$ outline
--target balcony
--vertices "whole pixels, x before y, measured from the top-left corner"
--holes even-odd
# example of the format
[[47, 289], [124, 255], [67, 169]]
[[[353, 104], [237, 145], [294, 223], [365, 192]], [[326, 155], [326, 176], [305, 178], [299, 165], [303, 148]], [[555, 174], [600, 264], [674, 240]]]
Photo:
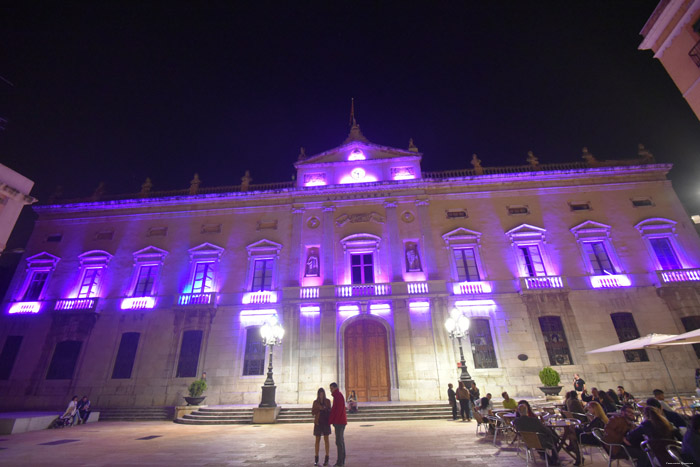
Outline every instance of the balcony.
[[623, 274], [610, 274], [608, 275], [598, 275], [590, 277], [591, 285], [594, 288], [611, 288], [628, 287], [632, 284], [628, 276]]
[[408, 293], [412, 295], [415, 294], [425, 294], [429, 293], [429, 286], [428, 282], [423, 281], [423, 282], [406, 282]]
[[522, 292], [531, 291], [544, 291], [552, 289], [563, 289], [565, 286], [564, 278], [560, 276], [540, 276], [536, 277], [520, 277], [520, 287]]
[[365, 297], [376, 296], [391, 295], [391, 284], [385, 283], [381, 284], [360, 284], [336, 286], [336, 297]]
[[124, 298], [121, 302], [120, 308], [123, 310], [134, 310], [151, 309], [155, 307], [155, 297], [142, 296], [144, 297], [132, 297]]
[[260, 304], [277, 303], [278, 297], [277, 292], [271, 291], [259, 291], [255, 292], [249, 292], [244, 294], [242, 300], [242, 304]]
[[303, 287], [299, 288], [299, 298], [302, 299], [310, 299], [319, 298], [320, 288], [321, 287]]
[[695, 268], [693, 269], [668, 270], [656, 271], [661, 286], [683, 285], [681, 283], [691, 283], [700, 281], [700, 268]]
[[75, 298], [71, 299], [60, 299], [55, 302], [54, 310], [62, 311], [69, 310], [94, 310], [96, 307], [98, 299], [96, 298]]
[[183, 294], [179, 295], [177, 305], [181, 306], [202, 305], [214, 305], [214, 292], [208, 293], [193, 293]]
[[11, 303], [8, 310], [8, 314], [35, 314], [39, 312], [43, 303], [39, 301], [33, 301], [31, 302], [17, 302]]
[[492, 293], [492, 288], [491, 283], [484, 281], [464, 281], [466, 282], [453, 283], [453, 295], [464, 295], [483, 294]]

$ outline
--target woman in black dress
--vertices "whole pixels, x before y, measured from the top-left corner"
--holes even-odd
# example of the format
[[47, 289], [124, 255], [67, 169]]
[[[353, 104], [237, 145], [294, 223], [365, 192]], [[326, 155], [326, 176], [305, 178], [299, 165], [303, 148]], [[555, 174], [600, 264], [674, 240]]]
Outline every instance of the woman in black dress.
[[313, 402], [312, 409], [312, 414], [314, 418], [315, 454], [315, 460], [314, 465], [319, 465], [319, 452], [321, 435], [324, 439], [325, 453], [324, 466], [329, 466], [329, 437], [331, 430], [329, 419], [331, 408], [331, 404], [330, 400], [326, 398], [325, 390], [319, 387], [317, 394], [317, 399]]

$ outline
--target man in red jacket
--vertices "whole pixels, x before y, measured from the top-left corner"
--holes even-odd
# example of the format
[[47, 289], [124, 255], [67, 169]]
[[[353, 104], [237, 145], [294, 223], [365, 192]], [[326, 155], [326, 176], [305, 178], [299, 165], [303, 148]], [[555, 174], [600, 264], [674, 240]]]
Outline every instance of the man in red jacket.
[[347, 419], [345, 401], [343, 394], [339, 391], [337, 383], [334, 382], [330, 384], [331, 393], [333, 400], [329, 421], [335, 427], [335, 439], [337, 450], [337, 461], [334, 465], [334, 467], [340, 467], [344, 466], [346, 456], [344, 438], [344, 431], [347, 424]]

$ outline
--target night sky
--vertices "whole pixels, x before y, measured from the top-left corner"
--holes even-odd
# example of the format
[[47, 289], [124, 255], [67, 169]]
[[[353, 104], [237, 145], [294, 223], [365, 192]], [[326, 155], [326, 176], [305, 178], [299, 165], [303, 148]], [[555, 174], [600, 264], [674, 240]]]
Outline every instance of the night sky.
[[351, 96], [355, 98], [356, 116], [368, 140], [405, 149], [411, 136], [424, 156], [422, 170], [469, 168], [470, 155], [476, 151], [485, 166], [525, 164], [527, 150], [533, 150], [542, 163], [579, 161], [584, 145], [599, 159], [635, 158], [640, 141], [662, 162], [675, 163], [671, 178], [689, 210], [700, 213], [700, 124], [653, 53], [638, 50], [641, 29], [658, 2], [637, 0], [606, 2], [281, 2], [16, 2], [0, 15], [0, 75], [12, 85], [0, 81], [0, 116], [8, 120], [0, 134], [0, 161], [37, 182], [33, 194], [43, 202], [61, 184], [66, 197], [89, 196], [101, 180], [111, 194], [137, 192], [147, 176], [153, 179], [153, 190], [184, 189], [197, 171], [205, 186], [236, 185], [247, 168], [256, 183], [291, 180], [300, 145], [311, 155], [339, 145], [347, 136]]

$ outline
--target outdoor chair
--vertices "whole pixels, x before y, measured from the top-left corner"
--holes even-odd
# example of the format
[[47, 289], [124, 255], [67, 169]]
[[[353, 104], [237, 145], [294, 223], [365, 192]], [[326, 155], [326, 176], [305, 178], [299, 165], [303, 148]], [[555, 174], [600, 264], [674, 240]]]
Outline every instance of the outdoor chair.
[[529, 464], [531, 458], [533, 458], [533, 463], [536, 463], [536, 461], [533, 457], [531, 451], [540, 452], [544, 454], [545, 465], [549, 467], [547, 454], [546, 449], [542, 444], [541, 439], [542, 434], [534, 432], [527, 432], [521, 431], [517, 433], [519, 433], [525, 445], [526, 449], [526, 464]]
[[473, 410], [473, 414], [474, 418], [477, 423], [476, 430], [476, 434], [478, 435], [480, 431], [481, 430], [485, 435], [484, 426], [484, 425], [488, 425], [488, 421], [484, 419], [484, 418], [477, 410]]
[[666, 450], [671, 459], [673, 459], [673, 463], [678, 465], [682, 465], [687, 462], [685, 462], [680, 447], [678, 447], [676, 443], [667, 446]]
[[512, 432], [513, 428], [510, 422], [496, 414], [497, 415], [485, 417], [493, 423], [491, 423], [494, 428], [494, 436], [493, 441], [494, 447], [496, 444], [496, 440], [499, 433], [504, 433], [504, 442], [506, 437], [507, 432]]
[[[613, 460], [617, 460], [617, 464], [619, 465], [619, 460], [628, 460], [634, 465], [636, 465], [635, 459], [630, 454], [625, 445], [607, 442], [604, 439], [604, 430], [600, 428], [595, 428], [591, 431], [595, 437], [601, 444], [601, 451], [608, 460], [608, 467], [610, 467]], [[612, 448], [618, 448], [617, 452], [613, 455], [614, 449]]]
[[674, 440], [666, 439], [647, 439], [639, 445], [647, 456], [652, 466], [655, 466], [659, 467], [671, 464], [675, 462], [668, 452], [668, 446], [675, 446], [679, 448], [682, 447], [680, 443]]

